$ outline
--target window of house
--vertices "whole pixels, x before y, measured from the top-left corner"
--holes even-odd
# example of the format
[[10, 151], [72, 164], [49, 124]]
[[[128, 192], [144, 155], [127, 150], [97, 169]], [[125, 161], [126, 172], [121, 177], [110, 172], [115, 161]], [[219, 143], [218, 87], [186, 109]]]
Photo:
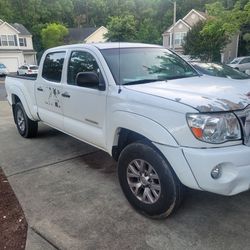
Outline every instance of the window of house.
[[182, 44], [184, 41], [184, 37], [185, 37], [187, 33], [185, 32], [179, 32], [175, 33], [175, 45], [180, 45], [178, 46], [182, 45]]
[[27, 47], [27, 45], [26, 38], [19, 38], [19, 43], [21, 47], [25, 47], [23, 46]]
[[15, 46], [15, 40], [14, 35], [8, 35], [8, 45], [11, 46]]
[[17, 46], [17, 42], [16, 37], [15, 35], [1, 35], [0, 38], [0, 46]]
[[65, 57], [65, 52], [54, 52], [46, 55], [46, 57], [44, 61], [42, 75], [43, 78], [49, 81], [56, 82], [61, 82], [62, 70]]
[[7, 37], [6, 35], [1, 35], [1, 42], [2, 46], [8, 46], [8, 42]]

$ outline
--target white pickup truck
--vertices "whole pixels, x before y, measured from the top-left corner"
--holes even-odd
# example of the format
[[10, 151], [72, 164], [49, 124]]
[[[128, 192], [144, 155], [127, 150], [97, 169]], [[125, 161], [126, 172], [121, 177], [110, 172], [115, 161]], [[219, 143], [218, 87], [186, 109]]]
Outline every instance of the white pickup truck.
[[226, 195], [233, 195], [249, 189], [250, 183], [250, 83], [201, 75], [191, 66], [175, 54], [159, 46], [127, 43], [104, 43], [102, 44], [83, 44], [57, 47], [46, 51], [42, 57], [37, 78], [17, 77], [8, 76], [6, 82], [7, 98], [13, 110], [14, 119], [20, 134], [26, 138], [37, 135], [38, 123], [40, 121], [109, 153], [118, 163], [118, 175], [123, 192], [133, 207], [140, 212], [152, 217], [162, 217], [170, 215], [179, 205], [183, 197], [185, 187]]

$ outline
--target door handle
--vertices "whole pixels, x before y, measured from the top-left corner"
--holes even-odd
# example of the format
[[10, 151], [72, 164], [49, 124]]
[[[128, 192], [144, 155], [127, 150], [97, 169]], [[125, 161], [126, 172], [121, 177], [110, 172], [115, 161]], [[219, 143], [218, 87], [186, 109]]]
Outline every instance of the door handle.
[[65, 92], [61, 94], [63, 97], [70, 98], [70, 96], [68, 92]]
[[43, 91], [43, 88], [42, 87], [38, 87], [37, 90], [39, 91]]

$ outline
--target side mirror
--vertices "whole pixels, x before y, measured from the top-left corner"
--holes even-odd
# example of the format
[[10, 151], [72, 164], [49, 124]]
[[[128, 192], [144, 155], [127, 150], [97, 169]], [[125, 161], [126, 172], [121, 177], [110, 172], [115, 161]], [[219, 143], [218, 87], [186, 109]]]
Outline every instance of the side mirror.
[[94, 88], [98, 89], [102, 91], [106, 90], [105, 89], [105, 85], [104, 81], [100, 81], [98, 75], [94, 72], [79, 72], [76, 77], [76, 85], [81, 87]]

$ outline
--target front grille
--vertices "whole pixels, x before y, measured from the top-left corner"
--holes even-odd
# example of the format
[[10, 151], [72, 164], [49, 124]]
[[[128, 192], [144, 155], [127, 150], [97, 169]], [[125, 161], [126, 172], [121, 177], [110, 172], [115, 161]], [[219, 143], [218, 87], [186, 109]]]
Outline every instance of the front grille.
[[242, 127], [243, 133], [244, 144], [248, 146], [250, 146], [250, 106], [247, 107], [247, 108], [241, 111], [239, 111], [235, 112], [240, 121]]

